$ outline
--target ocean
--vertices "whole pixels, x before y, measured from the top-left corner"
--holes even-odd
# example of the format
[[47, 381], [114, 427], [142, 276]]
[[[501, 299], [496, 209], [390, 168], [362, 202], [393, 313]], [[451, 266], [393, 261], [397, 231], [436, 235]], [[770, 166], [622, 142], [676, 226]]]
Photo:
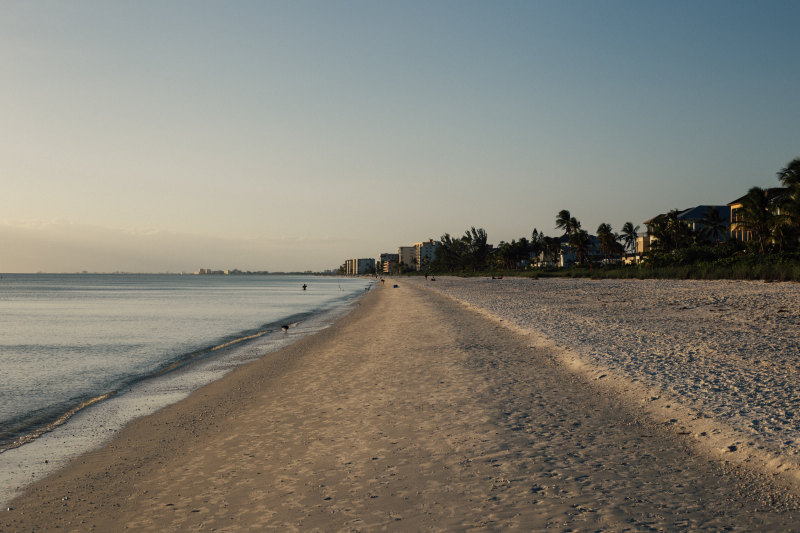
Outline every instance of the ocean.
[[[117, 398], [113, 425], [103, 415], [92, 424], [117, 428], [134, 417], [169, 402], [178, 400], [196, 388], [219, 377], [230, 369], [329, 325], [370, 286], [370, 279], [282, 275], [195, 276], [191, 275], [91, 275], [1, 274], [0, 285], [0, 457], [32, 443], [75, 418], [89, 419], [82, 413]], [[125, 395], [139, 398], [126, 414], [118, 415]], [[292, 326], [283, 332], [282, 325]]]

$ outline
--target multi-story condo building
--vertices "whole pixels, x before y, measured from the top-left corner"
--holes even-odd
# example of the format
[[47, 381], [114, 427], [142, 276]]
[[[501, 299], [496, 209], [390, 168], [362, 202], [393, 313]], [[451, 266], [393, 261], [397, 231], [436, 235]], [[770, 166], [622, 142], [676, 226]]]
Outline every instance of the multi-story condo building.
[[346, 260], [346, 275], [362, 275], [372, 273], [375, 271], [375, 258], [363, 258], [361, 259], [350, 259]]
[[436, 249], [438, 244], [432, 238], [426, 241], [415, 243], [414, 247], [415, 251], [416, 267], [417, 270], [424, 270], [430, 262], [434, 260]]
[[416, 268], [415, 260], [416, 258], [416, 248], [413, 246], [402, 246], [398, 248], [398, 253], [399, 263], [404, 265], [407, 267], [412, 267]]
[[399, 260], [399, 254], [386, 253], [382, 253], [379, 260], [382, 268], [382, 272], [387, 274], [392, 272], [395, 268]]

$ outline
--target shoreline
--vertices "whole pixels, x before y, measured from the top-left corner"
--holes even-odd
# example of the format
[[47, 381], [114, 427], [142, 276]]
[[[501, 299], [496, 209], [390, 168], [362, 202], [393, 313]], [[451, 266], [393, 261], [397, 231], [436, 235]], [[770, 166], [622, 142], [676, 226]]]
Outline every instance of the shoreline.
[[356, 307], [363, 294], [357, 293], [340, 305], [317, 312], [290, 316], [292, 327], [285, 333], [275, 324], [275, 328], [250, 335], [204, 350], [197, 356], [177, 361], [153, 374], [136, 380], [117, 391], [95, 398], [68, 412], [68, 417], [33, 432], [33, 437], [22, 436], [26, 440], [19, 444], [15, 442], [0, 451], [0, 506], [4, 506], [35, 480], [56, 473], [82, 454], [91, 453], [104, 445], [129, 423], [173, 404], [192, 394], [197, 390], [223, 377], [238, 367], [278, 351], [284, 347], [326, 328]]
[[[695, 528], [792, 529], [792, 514], [798, 507], [797, 495], [778, 480], [729, 464], [710, 461], [636, 406], [605, 392], [598, 384], [562, 367], [556, 351], [443, 297], [401, 279], [370, 291], [353, 311], [330, 327], [234, 371], [178, 403], [129, 424], [109, 444], [74, 461], [70, 467], [33, 485], [0, 516], [0, 525], [16, 532], [51, 528], [116, 530], [125, 527], [145, 531], [209, 529], [437, 530], [479, 528], [543, 529], [556, 526], [580, 529]], [[386, 321], [376, 322], [376, 313], [388, 313]]]
[[[267, 281], [243, 277], [232, 279], [180, 279], [165, 275], [85, 276], [16, 276], [4, 280], [0, 310], [6, 326], [0, 347], [6, 367], [0, 383], [0, 396], [6, 397], [0, 418], [0, 453], [49, 431], [90, 405], [129, 389], [138, 383], [218, 354], [222, 350], [263, 335], [280, 332], [282, 325], [308, 320], [359, 296], [365, 283], [328, 280], [317, 282], [320, 289], [300, 293], [300, 278], [283, 276]], [[297, 280], [296, 291], [285, 290]]]

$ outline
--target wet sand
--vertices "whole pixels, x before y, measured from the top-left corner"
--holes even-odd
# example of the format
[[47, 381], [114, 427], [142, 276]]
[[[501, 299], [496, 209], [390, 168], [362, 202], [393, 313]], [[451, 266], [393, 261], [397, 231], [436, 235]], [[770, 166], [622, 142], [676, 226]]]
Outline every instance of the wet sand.
[[371, 291], [351, 314], [328, 329], [237, 370], [181, 402], [128, 425], [109, 445], [77, 459], [69, 468], [33, 485], [0, 516], [2, 531], [98, 530], [109, 531], [264, 530], [324, 531], [393, 530], [397, 531], [492, 530], [617, 531], [711, 529], [800, 531], [797, 491], [781, 479], [706, 455], [686, 438], [603, 386], [565, 367], [552, 347], [415, 283], [401, 279]]

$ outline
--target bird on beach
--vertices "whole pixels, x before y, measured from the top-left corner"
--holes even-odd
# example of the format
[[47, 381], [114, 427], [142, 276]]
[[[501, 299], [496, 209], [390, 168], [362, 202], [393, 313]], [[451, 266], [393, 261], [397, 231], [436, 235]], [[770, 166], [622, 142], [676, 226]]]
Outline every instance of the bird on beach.
[[289, 325], [282, 325], [281, 328], [283, 332], [287, 332], [289, 328]]

